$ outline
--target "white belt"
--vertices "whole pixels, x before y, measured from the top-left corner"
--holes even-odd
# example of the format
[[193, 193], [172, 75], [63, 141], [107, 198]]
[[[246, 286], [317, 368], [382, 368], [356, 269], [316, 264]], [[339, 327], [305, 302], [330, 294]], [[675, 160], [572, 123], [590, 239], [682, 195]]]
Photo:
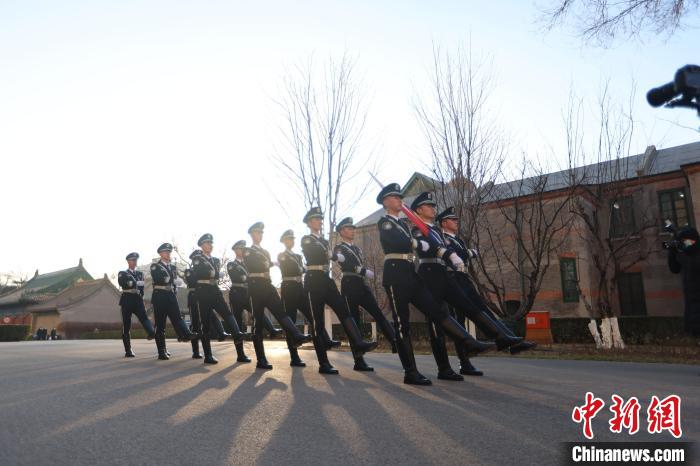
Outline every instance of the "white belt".
[[156, 285], [152, 287], [154, 288], [152, 289], [157, 290], [173, 291], [173, 290], [172, 286], [168, 285]]
[[127, 290], [122, 290], [122, 293], [137, 294], [139, 293], [139, 290], [137, 289], [125, 289]]
[[328, 272], [329, 270], [329, 266], [325, 265], [311, 265], [306, 267], [307, 271], [321, 271]]
[[302, 276], [290, 276], [288, 277], [283, 277], [282, 282], [296, 282], [301, 283], [302, 281]]
[[405, 260], [411, 262], [415, 261], [414, 260], [414, 255], [412, 254], [390, 253], [385, 255], [385, 260]]
[[261, 278], [270, 279], [270, 276], [269, 272], [265, 272], [261, 273], [249, 273], [248, 276], [250, 278]]
[[365, 276], [361, 274], [357, 273], [347, 272], [342, 274], [342, 277], [354, 277], [365, 278]]
[[420, 258], [419, 260], [419, 264], [437, 264], [445, 266], [445, 262], [442, 259], [438, 258]]
[[246, 283], [231, 283], [231, 287], [244, 288], [248, 289], [248, 284]]
[[197, 280], [197, 284], [216, 285], [218, 285], [218, 281], [215, 279], [206, 279], [204, 280]]

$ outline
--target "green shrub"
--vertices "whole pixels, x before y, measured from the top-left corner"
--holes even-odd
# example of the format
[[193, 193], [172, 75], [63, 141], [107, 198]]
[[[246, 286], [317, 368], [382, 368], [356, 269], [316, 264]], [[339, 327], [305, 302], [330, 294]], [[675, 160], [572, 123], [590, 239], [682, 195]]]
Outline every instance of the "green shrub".
[[31, 331], [31, 327], [28, 325], [0, 325], [0, 341], [19, 341], [26, 340], [30, 335]]

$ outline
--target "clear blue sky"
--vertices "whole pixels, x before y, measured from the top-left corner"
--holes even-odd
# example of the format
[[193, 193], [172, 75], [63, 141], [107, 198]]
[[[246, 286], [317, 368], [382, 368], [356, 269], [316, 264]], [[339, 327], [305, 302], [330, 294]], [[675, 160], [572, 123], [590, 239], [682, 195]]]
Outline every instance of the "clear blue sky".
[[[188, 251], [202, 232], [214, 233], [219, 252], [241, 237], [252, 222], [262, 220], [270, 226], [266, 244], [275, 253], [280, 232], [290, 227], [301, 233], [302, 202], [294, 203], [293, 193], [281, 185], [268, 159], [276, 140], [274, 97], [285, 66], [306, 59], [312, 52], [319, 58], [348, 51], [357, 56], [371, 102], [367, 135], [383, 158], [382, 179], [403, 182], [415, 170], [425, 171], [428, 157], [410, 105], [413, 94], [424, 90], [433, 44], [449, 48], [471, 40], [474, 51], [492, 57], [497, 83], [492, 106], [517, 146], [544, 153], [547, 147], [562, 148], [561, 115], [571, 84], [582, 97], [594, 99], [602, 81], [609, 79], [616, 94], [623, 99], [633, 79], [636, 83], [637, 150], [641, 151], [649, 144], [666, 147], [698, 140], [698, 134], [666, 120], [697, 128], [699, 121], [691, 111], [650, 109], [643, 98], [647, 89], [670, 80], [678, 66], [697, 61], [698, 30], [683, 31], [665, 42], [649, 36], [646, 44], [626, 40], [607, 50], [583, 46], [569, 29], [543, 34], [535, 23], [539, 11], [528, 1], [380, 2], [280, 1], [258, 2], [208, 1], [195, 2], [165, 1], [4, 1], [0, 2], [0, 153], [3, 163], [4, 219], [0, 234], [0, 270], [30, 273], [72, 266], [82, 256], [89, 271], [97, 276], [123, 268], [123, 255], [134, 249], [149, 259], [162, 241], [175, 241]], [[360, 218], [376, 208], [371, 194], [345, 214]], [[282, 213], [269, 189], [290, 204]]]

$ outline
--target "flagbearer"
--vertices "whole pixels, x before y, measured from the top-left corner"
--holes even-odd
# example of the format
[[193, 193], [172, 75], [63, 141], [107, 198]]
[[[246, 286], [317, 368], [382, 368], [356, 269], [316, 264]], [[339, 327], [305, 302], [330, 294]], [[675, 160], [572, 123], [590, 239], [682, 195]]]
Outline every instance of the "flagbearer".
[[125, 256], [128, 266], [127, 270], [118, 272], [118, 282], [122, 290], [122, 292], [119, 303], [121, 308], [123, 328], [122, 329], [122, 338], [125, 351], [125, 357], [129, 358], [136, 357], [131, 348], [130, 333], [132, 314], [136, 316], [147, 333], [147, 339], [150, 340], [155, 337], [155, 332], [152, 324], [147, 316], [143, 299], [145, 285], [143, 272], [136, 270], [137, 263], [139, 256], [135, 251]]
[[[396, 353], [396, 345], [394, 328], [387, 320], [379, 306], [374, 295], [367, 282], [374, 278], [374, 272], [366, 267], [362, 250], [353, 243], [356, 229], [352, 218], [348, 217], [341, 220], [335, 228], [342, 240], [333, 250], [342, 271], [341, 292], [346, 301], [352, 316], [356, 322], [360, 323], [360, 306], [373, 317], [380, 330], [391, 346], [392, 352]], [[358, 371], [373, 371], [372, 367], [368, 366], [362, 355], [355, 355], [354, 369]]]
[[335, 282], [329, 275], [329, 261], [340, 259], [332, 251], [329, 243], [322, 235], [323, 213], [319, 207], [314, 207], [307, 212], [303, 220], [310, 229], [310, 233], [302, 238], [302, 249], [307, 263], [304, 285], [310, 299], [315, 332], [314, 343], [320, 366], [318, 372], [326, 374], [337, 374], [338, 372], [330, 363], [327, 357], [327, 347], [320, 330], [324, 328], [325, 317], [324, 312], [326, 304], [332, 309], [340, 321], [347, 335], [354, 356], [357, 357], [376, 348], [377, 343], [364, 341], [357, 324], [350, 313], [346, 302], [340, 293]]
[[166, 323], [169, 318], [177, 334], [180, 339], [191, 340], [195, 339], [199, 336], [189, 330], [181, 317], [176, 295], [176, 288], [184, 283], [178, 276], [176, 268], [171, 262], [170, 258], [173, 247], [170, 243], [164, 243], [156, 249], [161, 259], [151, 265], [150, 270], [153, 286], [153, 292], [151, 301], [153, 306], [155, 319], [155, 337], [159, 360], [170, 360], [166, 347], [165, 330]]

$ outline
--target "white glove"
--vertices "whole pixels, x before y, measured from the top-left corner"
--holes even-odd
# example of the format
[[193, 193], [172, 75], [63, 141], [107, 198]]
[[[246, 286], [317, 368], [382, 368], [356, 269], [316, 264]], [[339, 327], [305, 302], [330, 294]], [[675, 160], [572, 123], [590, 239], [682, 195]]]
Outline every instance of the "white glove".
[[460, 257], [455, 253], [454, 252], [450, 254], [449, 258], [454, 268], [458, 271], [463, 271], [464, 269], [464, 263]]
[[474, 258], [479, 257], [478, 251], [474, 249], [468, 249], [467, 251], [470, 258]]
[[145, 286], [145, 281], [141, 280], [140, 281], [136, 281], [136, 285], [140, 287]]
[[430, 247], [429, 243], [423, 240], [419, 240], [419, 245], [420, 249], [422, 252], [426, 252], [428, 251]]
[[173, 282], [174, 283], [176, 287], [183, 287], [185, 284], [183, 280], [181, 278], [177, 277]]
[[343, 254], [342, 253], [338, 253], [337, 252], [336, 257], [337, 262], [341, 263], [345, 261], [345, 258]]
[[373, 279], [375, 275], [373, 271], [366, 268], [365, 273], [366, 278], [371, 279]]

